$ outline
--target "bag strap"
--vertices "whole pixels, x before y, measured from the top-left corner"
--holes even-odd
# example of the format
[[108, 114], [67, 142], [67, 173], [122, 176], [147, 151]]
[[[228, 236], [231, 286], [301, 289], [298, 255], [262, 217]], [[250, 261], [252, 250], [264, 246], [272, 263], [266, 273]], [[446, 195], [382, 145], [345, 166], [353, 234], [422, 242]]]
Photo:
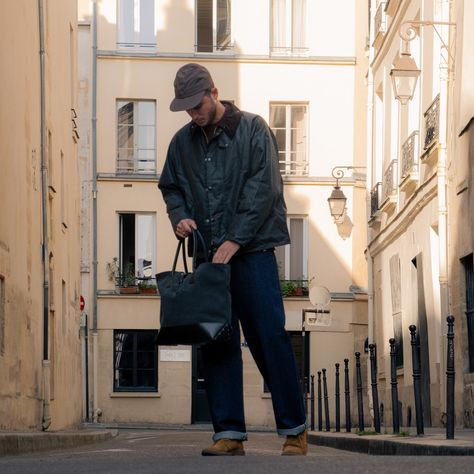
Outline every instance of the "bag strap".
[[[204, 239], [200, 231], [196, 229], [194, 229], [192, 234], [193, 236], [193, 261], [192, 259], [193, 267], [193, 273], [196, 269], [196, 258], [198, 247], [198, 238], [204, 252], [204, 257], [206, 262], [209, 262], [208, 258], [207, 247], [205, 243]], [[184, 252], [184, 245], [183, 247], [183, 254]]]
[[[193, 273], [196, 269], [196, 258], [198, 246], [198, 239], [204, 251], [205, 261], [208, 262], [207, 246], [206, 245], [203, 237], [199, 230], [194, 229], [192, 234], [193, 236], [193, 256], [192, 267]], [[172, 272], [174, 273], [176, 270], [177, 262], [182, 249], [182, 255], [185, 273], [187, 274], [189, 273], [186, 259], [185, 254], [185, 239], [179, 239], [178, 246], [175, 255], [173, 263]]]
[[177, 263], [181, 248], [183, 250], [182, 253], [183, 262], [184, 268], [186, 274], [189, 273], [186, 259], [185, 255], [184, 244], [185, 240], [180, 238], [178, 244], [173, 263], [172, 272], [174, 273], [176, 270]]

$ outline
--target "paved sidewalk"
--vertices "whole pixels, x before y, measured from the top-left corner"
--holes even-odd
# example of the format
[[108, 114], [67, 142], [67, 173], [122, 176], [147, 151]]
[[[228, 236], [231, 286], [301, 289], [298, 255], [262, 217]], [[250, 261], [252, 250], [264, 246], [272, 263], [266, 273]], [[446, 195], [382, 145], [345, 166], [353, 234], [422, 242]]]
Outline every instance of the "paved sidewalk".
[[117, 430], [103, 430], [79, 429], [77, 430], [51, 432], [4, 432], [0, 431], [0, 456], [11, 455], [48, 450], [69, 448], [108, 440], [117, 435]]
[[447, 441], [445, 430], [440, 428], [425, 428], [425, 434], [421, 436], [416, 436], [416, 429], [410, 428], [408, 433], [405, 428], [405, 436], [389, 434], [368, 434], [360, 435], [343, 431], [338, 433], [313, 431], [309, 431], [309, 442], [312, 444], [374, 455], [447, 455], [465, 455], [470, 456], [474, 455], [474, 430], [464, 429], [455, 430], [455, 439]]
[[[425, 428], [425, 436], [417, 436], [415, 428], [410, 428], [409, 435], [405, 427], [404, 432], [407, 436], [396, 436], [392, 434], [369, 434], [359, 435], [355, 433], [340, 432], [310, 431], [308, 440], [311, 444], [355, 452], [374, 455], [417, 455], [474, 456], [474, 430], [460, 429], [455, 430], [455, 440], [446, 440], [445, 430], [438, 428]], [[206, 431], [211, 430], [210, 425], [167, 425], [130, 423], [126, 424], [93, 424], [87, 423], [77, 430], [52, 432], [0, 432], [0, 456], [19, 454], [39, 451], [72, 448], [86, 444], [96, 443], [112, 439], [117, 435], [119, 429], [138, 430], [168, 430], [177, 432], [198, 431]], [[250, 427], [248, 432], [274, 432], [272, 428]]]

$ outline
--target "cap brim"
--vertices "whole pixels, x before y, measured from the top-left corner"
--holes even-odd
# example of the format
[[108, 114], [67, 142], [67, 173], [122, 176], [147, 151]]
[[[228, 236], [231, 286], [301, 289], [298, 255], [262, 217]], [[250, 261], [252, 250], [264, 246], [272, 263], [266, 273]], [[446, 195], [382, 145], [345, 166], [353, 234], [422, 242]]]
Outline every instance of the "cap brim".
[[196, 107], [201, 101], [204, 96], [206, 91], [200, 91], [200, 92], [189, 97], [183, 98], [181, 99], [177, 98], [173, 99], [170, 105], [170, 110], [174, 112], [180, 111], [184, 111]]

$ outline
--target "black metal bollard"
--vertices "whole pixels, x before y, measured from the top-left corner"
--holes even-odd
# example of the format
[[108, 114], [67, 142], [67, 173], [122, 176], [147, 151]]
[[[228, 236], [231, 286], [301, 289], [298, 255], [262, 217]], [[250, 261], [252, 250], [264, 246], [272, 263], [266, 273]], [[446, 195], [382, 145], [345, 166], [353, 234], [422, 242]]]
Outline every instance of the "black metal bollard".
[[374, 424], [375, 432], [380, 433], [380, 417], [378, 396], [377, 379], [377, 375], [376, 360], [375, 351], [376, 347], [373, 343], [369, 345], [370, 358], [371, 374], [371, 379], [372, 397], [374, 417]]
[[421, 393], [421, 376], [420, 353], [420, 348], [418, 339], [416, 333], [416, 325], [410, 325], [409, 329], [411, 336], [412, 355], [413, 375], [414, 395], [415, 403], [417, 434], [420, 435], [424, 434], [423, 409], [423, 405]]
[[318, 431], [322, 431], [322, 405], [321, 384], [321, 371], [317, 371], [318, 377]]
[[393, 433], [399, 433], [400, 429], [399, 416], [398, 385], [397, 380], [396, 357], [396, 352], [395, 341], [394, 337], [389, 339], [390, 348], [391, 370], [391, 387], [392, 409]]
[[364, 425], [364, 421], [363, 398], [363, 391], [362, 382], [361, 369], [360, 356], [360, 352], [355, 352], [356, 362], [356, 379], [357, 391], [358, 409], [359, 431], [364, 431], [365, 426]]
[[345, 366], [344, 370], [345, 374], [345, 416], [346, 432], [351, 432], [351, 416], [350, 399], [350, 395], [349, 372], [349, 366], [348, 368], [349, 359], [345, 358], [344, 361]]
[[447, 378], [446, 407], [447, 418], [446, 431], [446, 439], [454, 439], [455, 415], [455, 373], [454, 350], [454, 317], [451, 315], [447, 317], [448, 330], [447, 335], [447, 365], [446, 374]]
[[335, 366], [336, 370], [335, 375], [335, 424], [335, 430], [336, 432], [340, 432], [340, 389], [339, 374], [339, 370], [340, 364], [336, 362]]
[[327, 382], [326, 373], [326, 369], [322, 369], [323, 375], [323, 387], [324, 401], [325, 417], [325, 421], [326, 431], [330, 432], [330, 423], [329, 408], [328, 395]]
[[310, 390], [310, 427], [312, 431], [314, 430], [315, 422], [315, 411], [314, 413], [315, 407], [315, 403], [314, 382], [314, 375], [311, 375]]

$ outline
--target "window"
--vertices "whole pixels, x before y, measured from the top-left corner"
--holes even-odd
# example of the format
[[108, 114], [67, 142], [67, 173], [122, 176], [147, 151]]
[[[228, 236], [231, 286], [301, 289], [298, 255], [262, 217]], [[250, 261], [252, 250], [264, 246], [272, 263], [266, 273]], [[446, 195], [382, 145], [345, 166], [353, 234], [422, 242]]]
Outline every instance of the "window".
[[474, 372], [474, 277], [473, 254], [471, 254], [461, 259], [464, 270], [465, 278], [465, 297], [467, 325], [468, 351], [469, 359], [469, 372]]
[[120, 223], [120, 267], [122, 277], [128, 281], [121, 281], [119, 286], [131, 286], [136, 285], [136, 278], [141, 279], [150, 279], [155, 273], [155, 214], [147, 214], [123, 213], [119, 215]]
[[150, 49], [155, 48], [156, 44], [155, 11], [155, 0], [118, 0], [118, 48], [146, 48]]
[[117, 173], [156, 173], [156, 127], [155, 101], [148, 101], [144, 100], [137, 101], [117, 100], [117, 163], [116, 165]]
[[[288, 331], [293, 349], [298, 373], [298, 379], [302, 387], [301, 379], [304, 369], [304, 376], [307, 392], [309, 392], [310, 386], [309, 382], [310, 378], [310, 360], [309, 356], [310, 352], [310, 343], [309, 332], [306, 332], [304, 339], [301, 331]], [[264, 393], [269, 393], [269, 389], [264, 381]]]
[[232, 48], [231, 39], [231, 0], [196, 0], [196, 10], [197, 52], [206, 52], [225, 51]]
[[270, 126], [276, 137], [278, 146], [280, 170], [283, 175], [308, 175], [307, 142], [307, 104], [270, 103]]
[[155, 339], [157, 334], [157, 330], [114, 330], [114, 391], [157, 391], [158, 387], [157, 360], [157, 347], [155, 343]]
[[279, 269], [280, 280], [296, 280], [294, 281], [306, 280], [307, 276], [307, 221], [306, 217], [302, 217], [288, 216], [288, 224], [291, 240], [291, 244], [283, 246], [277, 247], [275, 253]]
[[308, 51], [307, 42], [307, 30], [306, 23], [307, 19], [306, 6], [306, 0], [272, 0], [271, 5], [271, 53], [279, 55], [307, 55]]

